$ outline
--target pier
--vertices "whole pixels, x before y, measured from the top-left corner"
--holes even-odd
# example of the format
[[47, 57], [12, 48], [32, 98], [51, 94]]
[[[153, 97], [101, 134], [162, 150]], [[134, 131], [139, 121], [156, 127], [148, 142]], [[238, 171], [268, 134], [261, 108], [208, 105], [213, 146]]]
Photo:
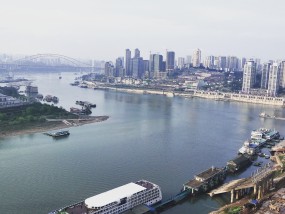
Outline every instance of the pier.
[[251, 177], [247, 178], [244, 178], [231, 181], [215, 189], [208, 193], [212, 198], [215, 195], [217, 195], [225, 193], [230, 193], [231, 197], [231, 203], [235, 202], [234, 201], [239, 199], [243, 196], [252, 192], [256, 197], [257, 199], [261, 199], [265, 193], [267, 193], [274, 185], [273, 179], [274, 171], [271, 166], [272, 165], [268, 164], [267, 165], [258, 170], [253, 173]]

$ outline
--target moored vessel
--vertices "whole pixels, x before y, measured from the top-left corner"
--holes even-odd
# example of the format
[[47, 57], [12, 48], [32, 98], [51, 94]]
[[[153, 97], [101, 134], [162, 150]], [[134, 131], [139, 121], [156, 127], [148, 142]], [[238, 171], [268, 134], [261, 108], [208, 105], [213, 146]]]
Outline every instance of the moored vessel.
[[93, 214], [115, 214], [122, 213], [135, 207], [141, 205], [145, 205], [150, 206], [159, 202], [162, 200], [162, 194], [159, 186], [155, 184], [145, 180], [141, 180], [136, 182], [132, 182], [116, 188], [94, 196], [86, 199], [83, 201], [51, 212], [48, 214], [58, 214], [62, 213], [71, 214], [86, 214], [84, 213]]

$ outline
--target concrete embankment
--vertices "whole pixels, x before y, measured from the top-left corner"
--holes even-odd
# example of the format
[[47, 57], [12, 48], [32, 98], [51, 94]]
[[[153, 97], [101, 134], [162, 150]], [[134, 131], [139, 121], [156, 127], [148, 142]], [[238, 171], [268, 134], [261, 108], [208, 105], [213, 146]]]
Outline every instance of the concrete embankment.
[[111, 90], [123, 92], [129, 93], [142, 94], [146, 94], [161, 95], [170, 96], [170, 97], [174, 96], [174, 93], [170, 91], [159, 90], [149, 89], [143, 89], [127, 88], [123, 88], [107, 87], [100, 87], [99, 89]]
[[283, 106], [285, 105], [285, 98], [281, 97], [271, 97], [254, 95], [240, 94], [230, 93], [216, 92], [206, 91], [202, 91], [196, 90], [193, 95], [194, 97], [198, 97], [202, 98], [219, 100], [224, 101], [233, 101], [249, 103], [258, 104], [270, 105]]

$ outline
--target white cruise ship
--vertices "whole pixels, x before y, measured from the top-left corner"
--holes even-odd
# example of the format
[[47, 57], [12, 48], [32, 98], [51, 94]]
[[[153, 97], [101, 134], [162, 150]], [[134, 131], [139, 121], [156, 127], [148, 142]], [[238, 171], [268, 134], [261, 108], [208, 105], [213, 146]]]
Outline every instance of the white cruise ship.
[[132, 182], [116, 188], [94, 196], [88, 198], [81, 202], [65, 207], [49, 213], [50, 214], [58, 214], [62, 213], [69, 214], [115, 214], [121, 213], [131, 209], [139, 205], [145, 205], [149, 206], [157, 203], [162, 200], [162, 195], [161, 190], [159, 186], [155, 184], [145, 180], [141, 180], [134, 183]]

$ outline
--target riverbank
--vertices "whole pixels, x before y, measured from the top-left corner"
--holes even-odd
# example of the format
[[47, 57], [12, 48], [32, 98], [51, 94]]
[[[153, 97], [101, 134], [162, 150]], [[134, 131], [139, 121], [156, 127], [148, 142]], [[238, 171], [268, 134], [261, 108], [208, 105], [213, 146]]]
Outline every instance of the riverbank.
[[44, 121], [46, 122], [33, 123], [28, 125], [24, 127], [23, 126], [19, 129], [4, 130], [0, 130], [0, 137], [6, 137], [19, 135], [26, 134], [31, 134], [35, 133], [44, 132], [61, 129], [66, 129], [72, 127], [81, 126], [87, 124], [101, 122], [106, 120], [110, 117], [108, 116], [86, 116], [85, 118], [77, 119], [51, 119]]
[[247, 103], [267, 105], [271, 105], [283, 107], [285, 106], [285, 98], [283, 97], [272, 97], [253, 95], [230, 93], [219, 92], [209, 91], [195, 90], [191, 92], [179, 92], [164, 90], [155, 89], [137, 88], [127, 88], [107, 86], [102, 86], [95, 88], [97, 89], [117, 91], [121, 92], [139, 94], [144, 94], [163, 95], [169, 97], [178, 96], [188, 98], [199, 98], [210, 99], [218, 101], [230, 101]]
[[215, 211], [210, 212], [210, 214], [222, 214], [233, 213], [235, 212], [230, 212], [239, 206], [241, 211], [237, 212], [241, 214], [244, 213], [244, 214], [249, 213], [266, 213], [267, 211], [271, 213], [268, 204], [268, 202], [272, 202], [272, 196], [273, 196], [279, 192], [285, 185], [285, 175], [284, 171], [281, 175], [274, 179], [274, 183], [275, 187], [274, 190], [271, 191], [265, 195], [259, 200], [259, 204], [257, 209], [250, 212], [247, 210], [241, 208], [252, 199], [253, 199], [253, 196], [251, 195], [246, 196], [235, 202], [221, 207], [221, 208]]

